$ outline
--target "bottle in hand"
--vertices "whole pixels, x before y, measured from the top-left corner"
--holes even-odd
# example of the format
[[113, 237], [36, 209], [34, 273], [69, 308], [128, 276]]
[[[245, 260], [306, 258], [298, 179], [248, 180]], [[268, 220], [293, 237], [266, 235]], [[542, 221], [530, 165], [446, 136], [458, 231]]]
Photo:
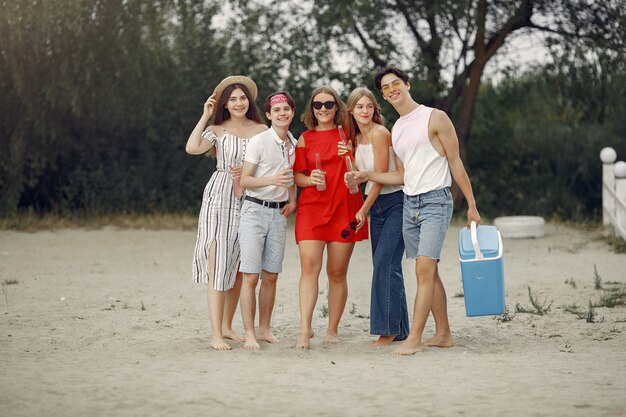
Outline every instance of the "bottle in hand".
[[346, 166], [348, 174], [346, 177], [347, 186], [350, 194], [356, 194], [359, 190], [358, 184], [354, 175], [354, 171], [352, 163], [350, 156], [346, 155], [345, 160], [346, 162]]
[[291, 178], [289, 182], [286, 184], [289, 188], [290, 187], [294, 185], [293, 174], [293, 170], [291, 165], [288, 160], [288, 159], [285, 158], [283, 161], [282, 167], [281, 167], [283, 170], [287, 170], [291, 171], [287, 174], [289, 174]]
[[[243, 194], [243, 190], [240, 183], [240, 178], [238, 177], [234, 177], [234, 175], [232, 179], [233, 181], [233, 192], [235, 197], [241, 197]], [[242, 159], [240, 158], [236, 158], [233, 162], [233, 164], [231, 168], [237, 168], [241, 167], [242, 163]]]
[[[316, 165], [316, 169], [323, 171], [321, 163], [321, 158], [319, 153], [316, 153], [315, 156]], [[322, 184], [317, 184], [316, 187], [318, 191], [322, 191], [326, 190], [326, 186], [325, 182]]]

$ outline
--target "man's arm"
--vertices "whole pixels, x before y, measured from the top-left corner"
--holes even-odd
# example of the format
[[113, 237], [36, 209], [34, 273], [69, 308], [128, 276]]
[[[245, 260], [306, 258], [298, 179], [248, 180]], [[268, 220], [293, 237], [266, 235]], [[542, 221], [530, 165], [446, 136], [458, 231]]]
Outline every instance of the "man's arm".
[[274, 185], [286, 187], [289, 182], [291, 182], [291, 176], [288, 174], [289, 170], [282, 170], [274, 176], [260, 177], [253, 177], [258, 164], [254, 164], [245, 160], [243, 166], [240, 183], [243, 188], [252, 189], [260, 188], [265, 186]]
[[355, 171], [355, 177], [358, 183], [361, 183], [367, 181], [372, 181], [380, 184], [387, 185], [400, 185], [404, 184], [404, 168], [402, 163], [396, 154], [395, 156], [396, 164], [396, 171], [381, 172], [363, 171]]
[[459, 144], [455, 129], [451, 121], [445, 112], [437, 110], [432, 113], [430, 129], [436, 136], [444, 151], [446, 156], [451, 174], [464, 196], [468, 204], [467, 219], [467, 227], [473, 219], [479, 224], [481, 218], [478, 212], [470, 180], [459, 154]]
[[290, 187], [289, 188], [289, 197], [288, 204], [287, 204], [282, 208], [280, 212], [286, 217], [289, 217], [290, 214], [295, 211], [297, 206], [296, 199], [296, 188], [295, 184]]

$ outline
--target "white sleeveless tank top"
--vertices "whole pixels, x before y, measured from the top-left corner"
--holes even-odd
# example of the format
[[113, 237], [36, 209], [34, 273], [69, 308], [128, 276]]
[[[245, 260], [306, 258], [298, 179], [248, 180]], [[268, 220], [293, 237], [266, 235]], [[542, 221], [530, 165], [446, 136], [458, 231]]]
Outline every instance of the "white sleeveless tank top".
[[451, 186], [451, 178], [447, 158], [438, 154], [432, 145], [429, 138], [429, 121], [434, 108], [421, 105], [414, 110], [398, 119], [392, 128], [392, 142], [395, 152], [404, 165], [404, 191], [406, 195], [412, 196]]
[[[361, 171], [375, 171], [375, 166], [373, 148], [373, 144], [359, 144], [356, 150], [355, 157], [355, 161], [357, 168]], [[392, 145], [389, 148], [389, 156], [388, 171], [396, 171], [396, 166], [395, 155]], [[388, 194], [400, 190], [404, 187], [400, 185], [384, 185], [380, 193], [381, 194]], [[367, 182], [364, 194], [369, 195], [373, 184], [370, 180]]]

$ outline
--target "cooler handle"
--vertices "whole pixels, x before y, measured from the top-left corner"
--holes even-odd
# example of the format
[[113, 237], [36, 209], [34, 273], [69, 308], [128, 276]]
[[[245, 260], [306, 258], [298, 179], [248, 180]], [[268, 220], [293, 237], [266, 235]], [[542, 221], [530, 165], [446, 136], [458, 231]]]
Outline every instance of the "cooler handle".
[[472, 243], [474, 250], [475, 255], [475, 259], [480, 260], [484, 258], [484, 257], [480, 249], [477, 236], [477, 225], [475, 221], [471, 221], [470, 228], [470, 234]]

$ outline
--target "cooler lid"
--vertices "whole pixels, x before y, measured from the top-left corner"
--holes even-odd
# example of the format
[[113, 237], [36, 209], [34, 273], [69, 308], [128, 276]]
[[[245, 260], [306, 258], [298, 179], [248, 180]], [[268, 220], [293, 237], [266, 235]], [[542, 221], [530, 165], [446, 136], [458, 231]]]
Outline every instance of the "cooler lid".
[[[479, 225], [476, 229], [477, 236], [480, 249], [483, 254], [484, 258], [494, 258], [498, 257], [499, 249], [499, 241], [497, 228], [495, 226]], [[475, 255], [470, 233], [470, 229], [463, 227], [459, 232], [459, 255], [461, 260], [470, 260], [475, 259]]]

